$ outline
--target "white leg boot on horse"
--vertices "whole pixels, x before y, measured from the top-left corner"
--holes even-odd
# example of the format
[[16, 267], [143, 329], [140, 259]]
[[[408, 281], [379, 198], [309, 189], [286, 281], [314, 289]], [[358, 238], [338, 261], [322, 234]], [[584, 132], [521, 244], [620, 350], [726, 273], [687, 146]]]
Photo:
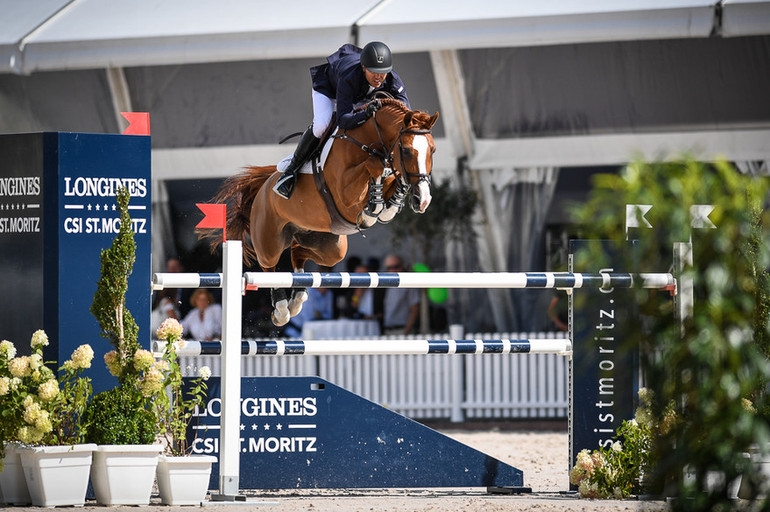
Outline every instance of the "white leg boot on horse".
[[[299, 314], [302, 309], [303, 305], [309, 298], [309, 294], [305, 288], [292, 288], [291, 298], [289, 300], [288, 308], [291, 316], [293, 317]], [[304, 272], [304, 266], [299, 267], [294, 267], [294, 273], [300, 273]]]
[[275, 193], [287, 200], [291, 197], [296, 181], [296, 175], [301, 167], [317, 147], [320, 140], [314, 135], [312, 125], [305, 130], [302, 135], [289, 165], [278, 180], [273, 188]]

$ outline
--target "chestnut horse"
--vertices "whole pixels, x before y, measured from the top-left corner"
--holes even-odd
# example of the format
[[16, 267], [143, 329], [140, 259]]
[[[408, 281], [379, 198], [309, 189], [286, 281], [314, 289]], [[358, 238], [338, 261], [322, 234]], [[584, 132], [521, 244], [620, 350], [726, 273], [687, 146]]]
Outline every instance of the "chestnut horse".
[[[307, 259], [323, 266], [333, 266], [345, 257], [347, 250], [347, 235], [371, 226], [377, 221], [388, 222], [399, 212], [407, 192], [411, 191], [410, 205], [415, 212], [423, 213], [431, 202], [430, 175], [435, 147], [430, 131], [439, 116], [408, 109], [402, 102], [391, 99], [383, 99], [379, 110], [363, 124], [336, 136], [323, 167], [323, 176], [333, 201], [324, 200], [312, 175], [298, 174], [292, 197], [288, 201], [271, 191], [280, 174], [275, 166], [245, 168], [243, 172], [226, 180], [213, 201], [227, 204], [227, 237], [244, 241], [244, 258], [247, 263], [255, 259], [263, 271], [275, 271], [283, 251], [290, 247], [293, 272], [303, 272]], [[284, 290], [273, 290], [273, 324], [281, 326], [300, 311], [307, 297], [306, 289], [295, 289], [289, 298]], [[370, 199], [370, 188], [379, 193], [379, 199]]]

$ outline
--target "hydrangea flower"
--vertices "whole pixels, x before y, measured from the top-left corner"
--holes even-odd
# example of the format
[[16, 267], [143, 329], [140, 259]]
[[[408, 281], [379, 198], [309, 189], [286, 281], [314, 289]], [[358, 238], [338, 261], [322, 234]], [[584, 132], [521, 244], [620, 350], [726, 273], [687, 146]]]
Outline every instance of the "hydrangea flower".
[[173, 341], [181, 338], [183, 333], [183, 327], [175, 318], [167, 318], [156, 331], [156, 335], [159, 340], [164, 340], [168, 342], [173, 342]]
[[8, 362], [16, 356], [16, 349], [12, 342], [6, 340], [2, 340], [4, 341], [0, 341], [0, 357], [4, 357]]
[[152, 367], [155, 362], [155, 358], [151, 352], [145, 349], [138, 349], [134, 355], [134, 362], [133, 360], [134, 368], [138, 371], [148, 371]]
[[94, 352], [90, 345], [86, 344], [81, 345], [73, 351], [71, 358], [72, 364], [73, 362], [75, 368], [80, 369], [86, 369], [91, 367], [91, 363], [94, 356]]
[[8, 394], [11, 388], [11, 379], [6, 376], [2, 376], [4, 377], [0, 377], [0, 396], [3, 396]]
[[38, 330], [33, 333], [30, 345], [33, 349], [49, 345], [49, 341], [46, 333], [42, 330]]
[[30, 376], [31, 374], [31, 370], [29, 364], [29, 356], [21, 356], [13, 359], [9, 361], [9, 370], [13, 376], [18, 378]]
[[211, 376], [211, 370], [208, 366], [204, 366], [199, 369], [198, 374], [204, 381], [208, 380]]
[[111, 375], [115, 376], [119, 376], [121, 372], [121, 367], [119, 363], [117, 351], [113, 350], [108, 352], [104, 356], [104, 360], [107, 367]]
[[38, 389], [38, 395], [41, 400], [45, 402], [51, 401], [56, 398], [59, 392], [59, 382], [55, 379], [50, 379], [42, 384]]

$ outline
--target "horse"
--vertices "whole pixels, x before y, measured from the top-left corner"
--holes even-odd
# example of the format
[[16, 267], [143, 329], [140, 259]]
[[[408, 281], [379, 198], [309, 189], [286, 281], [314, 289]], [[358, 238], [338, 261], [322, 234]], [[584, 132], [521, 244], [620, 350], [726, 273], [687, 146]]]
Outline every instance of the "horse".
[[[333, 135], [333, 141], [320, 176], [298, 174], [293, 194], [288, 201], [271, 191], [280, 174], [275, 166], [248, 166], [240, 173], [225, 180], [212, 202], [227, 204], [227, 238], [243, 240], [245, 264], [256, 262], [264, 272], [275, 271], [282, 253], [289, 248], [293, 272], [303, 272], [307, 260], [330, 267], [343, 260], [347, 252], [347, 235], [366, 229], [378, 221], [387, 223], [399, 212], [408, 192], [411, 209], [423, 214], [431, 202], [430, 176], [435, 145], [430, 132], [439, 115], [412, 110], [396, 99], [378, 99], [381, 106], [366, 122], [353, 129]], [[281, 327], [300, 311], [308, 296], [306, 289], [293, 289], [289, 296], [285, 290], [272, 290], [272, 322]], [[213, 248], [222, 241], [204, 230], [203, 236], [211, 238]]]

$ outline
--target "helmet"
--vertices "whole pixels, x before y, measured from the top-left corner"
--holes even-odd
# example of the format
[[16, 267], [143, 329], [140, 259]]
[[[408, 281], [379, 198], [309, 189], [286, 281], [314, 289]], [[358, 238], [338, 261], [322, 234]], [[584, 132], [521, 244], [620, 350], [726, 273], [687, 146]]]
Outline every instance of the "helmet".
[[391, 52], [387, 45], [381, 42], [376, 41], [365, 44], [360, 57], [360, 62], [368, 71], [375, 73], [389, 73], [392, 69], [392, 57]]

